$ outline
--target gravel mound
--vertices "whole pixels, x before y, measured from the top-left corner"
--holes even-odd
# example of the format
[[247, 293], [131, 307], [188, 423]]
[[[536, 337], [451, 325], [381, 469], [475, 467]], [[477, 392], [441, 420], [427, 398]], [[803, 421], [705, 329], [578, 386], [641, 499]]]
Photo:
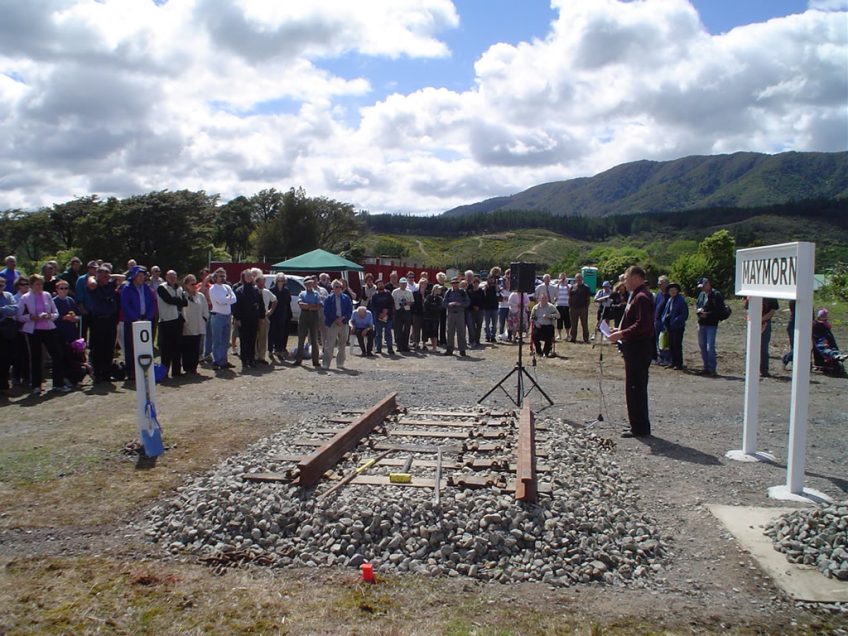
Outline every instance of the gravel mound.
[[[491, 489], [463, 490], [451, 487], [442, 490], [440, 503], [436, 505], [431, 488], [345, 486], [329, 498], [317, 499], [313, 495], [330, 487], [321, 482], [313, 492], [282, 482], [249, 482], [241, 478], [247, 472], [284, 471], [293, 465], [273, 459], [285, 453], [304, 453], [307, 449], [289, 444], [294, 436], [328, 427], [325, 419], [303, 421], [296, 432], [288, 431], [263, 439], [243, 453], [228, 459], [212, 472], [179, 488], [176, 498], [151, 510], [147, 534], [175, 554], [188, 552], [219, 568], [248, 561], [273, 566], [357, 566], [371, 561], [376, 571], [458, 576], [503, 582], [534, 580], [562, 586], [595, 581], [613, 585], [644, 585], [651, 573], [661, 570], [669, 539], [660, 537], [654, 522], [637, 511], [635, 490], [610, 454], [610, 441], [553, 419], [536, 422], [548, 430], [537, 435], [538, 448], [549, 455], [539, 461], [552, 469], [539, 475], [541, 483], [551, 486], [553, 496], [542, 495], [538, 506], [516, 502], [513, 495]], [[377, 453], [364, 450], [350, 454], [336, 469], [341, 476]]]
[[789, 562], [815, 566], [825, 577], [848, 581], [848, 500], [808, 510], [800, 510], [784, 515], [773, 521], [766, 527], [765, 534], [772, 538], [775, 549], [786, 554]]

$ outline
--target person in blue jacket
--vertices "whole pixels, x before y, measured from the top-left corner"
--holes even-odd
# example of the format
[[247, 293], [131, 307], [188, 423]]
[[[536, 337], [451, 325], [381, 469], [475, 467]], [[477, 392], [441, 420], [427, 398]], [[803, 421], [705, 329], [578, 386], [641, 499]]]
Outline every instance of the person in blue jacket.
[[349, 295], [343, 293], [343, 286], [339, 280], [334, 280], [331, 287], [332, 292], [323, 303], [324, 330], [325, 338], [324, 342], [323, 365], [325, 369], [329, 368], [333, 355], [334, 348], [338, 348], [336, 363], [338, 368], [343, 368], [346, 356], [346, 349], [349, 332], [349, 325], [353, 312], [353, 304]]
[[689, 314], [688, 305], [685, 298], [681, 292], [679, 283], [671, 282], [667, 288], [668, 298], [664, 308], [662, 321], [663, 327], [668, 333], [669, 348], [671, 361], [671, 368], [678, 370], [683, 370], [683, 340], [686, 324]]
[[128, 380], [134, 380], [135, 364], [132, 323], [138, 321], [153, 321], [157, 306], [157, 299], [155, 293], [147, 283], [147, 269], [141, 266], [133, 266], [129, 272], [128, 280], [121, 290], [121, 306], [123, 319], [125, 358], [125, 367]]

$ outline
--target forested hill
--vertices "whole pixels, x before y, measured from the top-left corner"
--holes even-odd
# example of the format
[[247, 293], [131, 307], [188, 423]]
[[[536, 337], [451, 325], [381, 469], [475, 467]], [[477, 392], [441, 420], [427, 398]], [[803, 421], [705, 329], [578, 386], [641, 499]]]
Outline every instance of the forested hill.
[[445, 211], [444, 216], [462, 216], [508, 210], [546, 212], [554, 215], [593, 217], [713, 208], [742, 208], [766, 206], [804, 200], [848, 198], [848, 153], [789, 152], [772, 155], [740, 151], [731, 155], [694, 156], [663, 162], [643, 160], [620, 165], [589, 178], [580, 178], [537, 185], [515, 195], [499, 197]]

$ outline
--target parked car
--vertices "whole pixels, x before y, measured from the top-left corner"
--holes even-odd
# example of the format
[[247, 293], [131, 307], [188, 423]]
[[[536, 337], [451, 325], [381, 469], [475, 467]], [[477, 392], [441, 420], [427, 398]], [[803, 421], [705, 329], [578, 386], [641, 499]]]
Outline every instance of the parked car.
[[[304, 277], [300, 276], [286, 274], [286, 286], [289, 290], [291, 294], [291, 306], [292, 322], [296, 324], [299, 320], [301, 310], [298, 304], [298, 297], [301, 292], [305, 290]], [[276, 274], [264, 274], [266, 284], [266, 288], [271, 289], [275, 283]]]

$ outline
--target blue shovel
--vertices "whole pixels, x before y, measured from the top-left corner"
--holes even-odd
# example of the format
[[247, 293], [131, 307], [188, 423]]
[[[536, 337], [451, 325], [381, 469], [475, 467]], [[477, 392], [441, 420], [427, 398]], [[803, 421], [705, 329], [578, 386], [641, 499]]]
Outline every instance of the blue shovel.
[[146, 426], [141, 429], [141, 438], [146, 456], [151, 457], [156, 457], [162, 454], [164, 451], [161, 428], [157, 418], [155, 407], [150, 397], [149, 380], [149, 376], [148, 372], [153, 363], [153, 357], [148, 354], [142, 354], [138, 356], [138, 364], [142, 369], [143, 373], [145, 393], [145, 413], [147, 420]]

